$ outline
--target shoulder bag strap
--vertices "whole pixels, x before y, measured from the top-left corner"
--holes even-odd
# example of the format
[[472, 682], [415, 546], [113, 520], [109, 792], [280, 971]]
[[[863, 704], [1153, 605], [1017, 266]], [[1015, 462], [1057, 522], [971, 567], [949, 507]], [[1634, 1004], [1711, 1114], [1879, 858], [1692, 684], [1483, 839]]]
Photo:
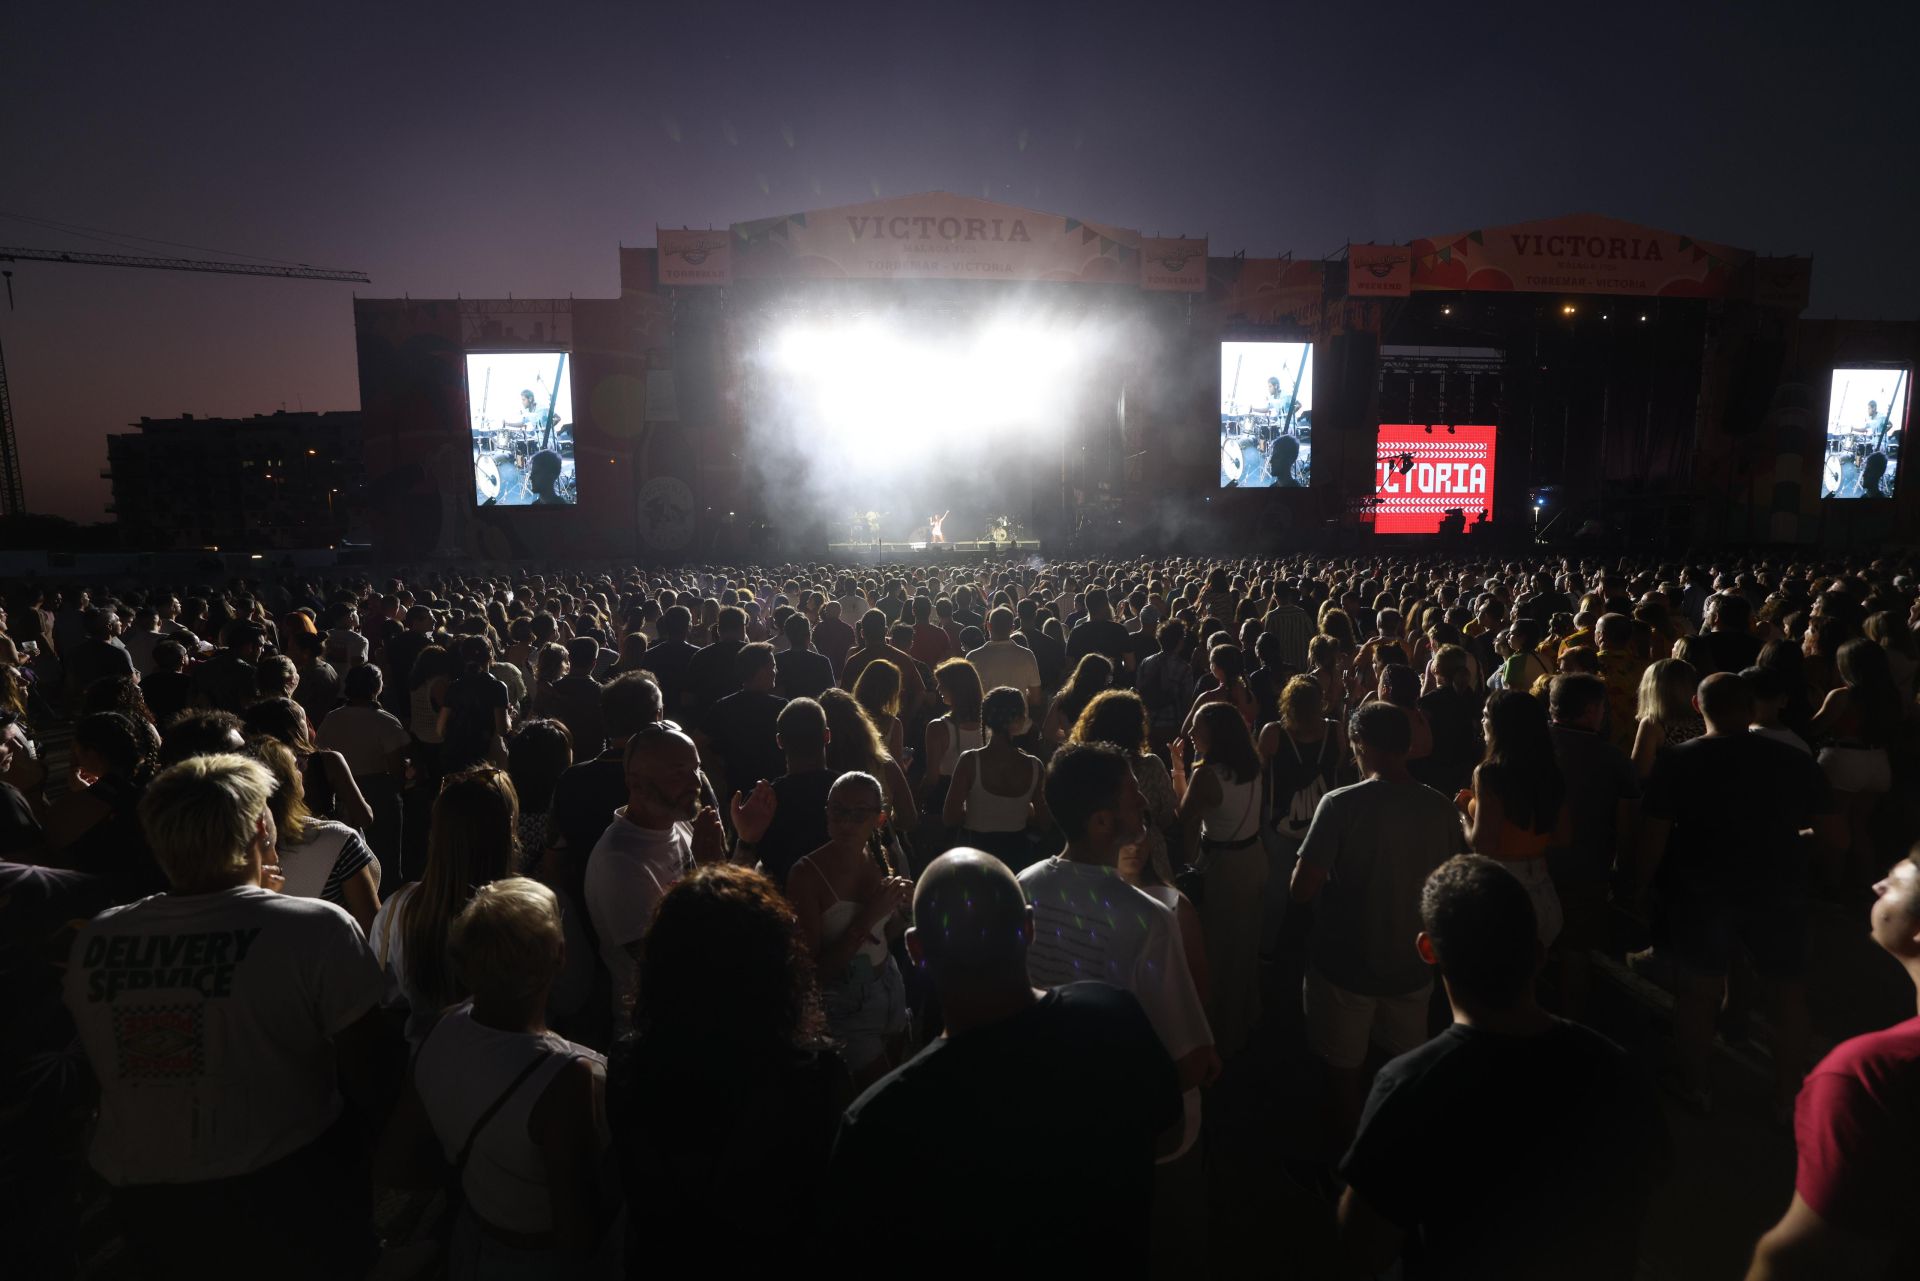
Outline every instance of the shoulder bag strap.
[[543, 1048], [515, 1077], [507, 1087], [477, 1119], [452, 1167], [452, 1173], [457, 1178], [462, 1175], [476, 1140], [486, 1126], [531, 1076], [551, 1056], [551, 1051]]

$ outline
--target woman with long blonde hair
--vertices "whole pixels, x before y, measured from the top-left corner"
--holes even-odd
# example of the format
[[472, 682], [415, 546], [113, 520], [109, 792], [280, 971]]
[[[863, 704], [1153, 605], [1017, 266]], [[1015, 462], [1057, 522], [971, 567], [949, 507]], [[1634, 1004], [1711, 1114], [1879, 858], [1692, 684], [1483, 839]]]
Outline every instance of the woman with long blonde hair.
[[902, 704], [902, 672], [891, 660], [876, 659], [867, 663], [858, 676], [852, 690], [852, 697], [867, 713], [889, 754], [897, 761], [905, 760], [904, 731], [899, 715]]
[[1693, 698], [1700, 681], [1696, 668], [1683, 660], [1670, 658], [1654, 661], [1643, 671], [1638, 691], [1636, 713], [1638, 722], [1631, 755], [1638, 774], [1643, 780], [1648, 777], [1661, 750], [1702, 736], [1706, 731], [1704, 720], [1693, 706]]
[[[918, 815], [913, 791], [902, 764], [889, 750], [867, 709], [859, 702], [856, 695], [843, 690], [826, 689], [818, 699], [828, 722], [827, 766], [836, 776], [850, 771], [870, 774], [882, 781], [893, 813], [892, 822], [896, 834], [915, 826]], [[869, 664], [869, 669], [883, 665], [884, 659]]]
[[447, 959], [447, 937], [452, 922], [479, 887], [515, 874], [517, 862], [518, 799], [507, 773], [493, 766], [479, 766], [447, 776], [433, 804], [426, 871], [420, 881], [405, 886], [379, 908], [370, 933], [370, 944], [409, 1009], [406, 1031], [409, 1042], [417, 1045], [443, 1010], [466, 995]]

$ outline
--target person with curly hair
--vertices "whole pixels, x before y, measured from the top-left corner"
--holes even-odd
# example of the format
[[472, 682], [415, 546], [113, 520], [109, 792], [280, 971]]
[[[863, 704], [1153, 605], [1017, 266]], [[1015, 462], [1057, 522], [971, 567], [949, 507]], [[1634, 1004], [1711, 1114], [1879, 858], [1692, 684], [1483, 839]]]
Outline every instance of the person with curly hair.
[[[730, 1270], [785, 1267], [795, 1241], [808, 1239], [820, 1220], [823, 1178], [840, 1114], [853, 1098], [852, 1078], [828, 1039], [811, 953], [793, 907], [765, 875], [738, 865], [716, 864], [692, 872], [663, 895], [646, 941], [634, 1031], [615, 1043], [609, 1071], [607, 1109], [617, 1167], [629, 1206], [646, 1206], [646, 1219], [630, 1214], [627, 1256], [630, 1271], [679, 1275], [713, 1267], [719, 1247]], [[739, 1188], [782, 1188], [748, 1215], [737, 1213]], [[651, 1223], [672, 1223], [673, 1232], [651, 1231]]]

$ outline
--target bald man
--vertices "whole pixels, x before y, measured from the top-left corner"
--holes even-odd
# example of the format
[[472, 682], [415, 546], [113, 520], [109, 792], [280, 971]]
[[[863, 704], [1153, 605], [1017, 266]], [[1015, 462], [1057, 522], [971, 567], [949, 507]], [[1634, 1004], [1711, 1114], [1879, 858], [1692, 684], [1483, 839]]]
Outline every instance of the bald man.
[[[1035, 927], [1019, 883], [998, 858], [961, 848], [936, 859], [918, 879], [906, 948], [940, 995], [946, 1033], [864, 1093], [845, 1114], [832, 1156], [828, 1205], [839, 1208], [833, 1239], [859, 1242], [869, 1258], [916, 1258], [926, 1251], [926, 1223], [914, 1216], [873, 1213], [872, 1191], [906, 1178], [933, 1215], [959, 1215], [940, 1231], [941, 1271], [955, 1275], [1013, 1270], [1024, 1275], [1144, 1276], [1146, 1257], [1139, 1231], [1150, 1210], [1156, 1141], [1182, 1121], [1180, 1076], [1135, 997], [1097, 981], [1036, 990], [1027, 976], [1026, 960]], [[992, 1220], [968, 1225], [964, 1216], [987, 1213]]]
[[658, 722], [645, 725], [629, 739], [622, 759], [628, 799], [593, 848], [585, 870], [585, 897], [601, 957], [613, 979], [613, 1016], [617, 1030], [627, 1027], [638, 984], [638, 950], [659, 899], [693, 865], [724, 858], [724, 841], [717, 812], [705, 804], [697, 748], [685, 733]]

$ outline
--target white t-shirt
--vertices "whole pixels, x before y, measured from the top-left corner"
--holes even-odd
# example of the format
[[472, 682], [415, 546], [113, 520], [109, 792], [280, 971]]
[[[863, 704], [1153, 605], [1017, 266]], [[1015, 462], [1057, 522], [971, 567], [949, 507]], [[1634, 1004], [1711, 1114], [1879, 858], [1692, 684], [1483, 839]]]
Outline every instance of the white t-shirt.
[[1011, 640], [989, 642], [965, 655], [978, 672], [983, 692], [1003, 685], [1023, 691], [1040, 687], [1041, 682], [1037, 659], [1031, 651]]
[[406, 729], [395, 716], [381, 708], [346, 704], [328, 713], [318, 730], [317, 745], [320, 750], [340, 752], [351, 773], [357, 777], [391, 773], [391, 754], [409, 746], [410, 738]]
[[281, 892], [291, 897], [318, 898], [344, 906], [344, 883], [364, 868], [372, 866], [377, 893], [381, 867], [356, 829], [331, 820], [309, 818], [305, 826], [304, 839], [299, 845], [282, 844], [278, 850], [283, 884]]
[[[1136, 995], [1168, 1053], [1176, 1061], [1214, 1040], [1181, 945], [1177, 919], [1168, 904], [1124, 882], [1115, 869], [1069, 861], [1057, 856], [1026, 868], [1018, 877], [1034, 915], [1034, 938], [1028, 953], [1029, 977], [1034, 984], [1052, 989], [1075, 981], [1101, 981]], [[1197, 1137], [1200, 1115], [1198, 1088], [1185, 1092], [1186, 1127], [1180, 1151], [1185, 1151]]]
[[79, 931], [64, 982], [66, 1000], [101, 1088], [99, 1122], [90, 1153], [94, 1168], [112, 1185], [196, 1182], [245, 1174], [289, 1155], [320, 1137], [341, 1112], [331, 1039], [380, 1001], [381, 973], [356, 923], [338, 906], [248, 886], [208, 895], [159, 895], [100, 914]]
[[409, 990], [405, 951], [404, 933], [401, 927], [401, 907], [420, 882], [409, 882], [383, 901], [375, 915], [368, 937], [370, 947], [384, 974], [383, 1003], [389, 1006], [405, 1006], [409, 1010], [403, 1033], [409, 1044], [417, 1047], [441, 1012], [440, 1007], [422, 994]]
[[508, 688], [510, 704], [515, 708], [523, 705], [528, 695], [528, 684], [525, 676], [517, 665], [504, 661], [496, 661], [490, 665], [489, 672]]
[[616, 1026], [625, 1026], [638, 985], [638, 966], [631, 949], [643, 939], [659, 900], [692, 866], [692, 825], [682, 821], [665, 830], [645, 829], [626, 820], [626, 807], [621, 808], [592, 850], [586, 866], [584, 886], [589, 914], [597, 934], [600, 954], [613, 978], [613, 1006]]
[[364, 634], [351, 628], [335, 627], [326, 632], [324, 647], [329, 655], [336, 653], [347, 655], [350, 665], [364, 664], [368, 659], [370, 651], [370, 642]]
[[157, 644], [169, 638], [164, 633], [157, 631], [130, 631], [124, 635], [123, 645], [132, 659], [136, 671], [143, 677], [152, 675], [154, 670], [153, 652]]

